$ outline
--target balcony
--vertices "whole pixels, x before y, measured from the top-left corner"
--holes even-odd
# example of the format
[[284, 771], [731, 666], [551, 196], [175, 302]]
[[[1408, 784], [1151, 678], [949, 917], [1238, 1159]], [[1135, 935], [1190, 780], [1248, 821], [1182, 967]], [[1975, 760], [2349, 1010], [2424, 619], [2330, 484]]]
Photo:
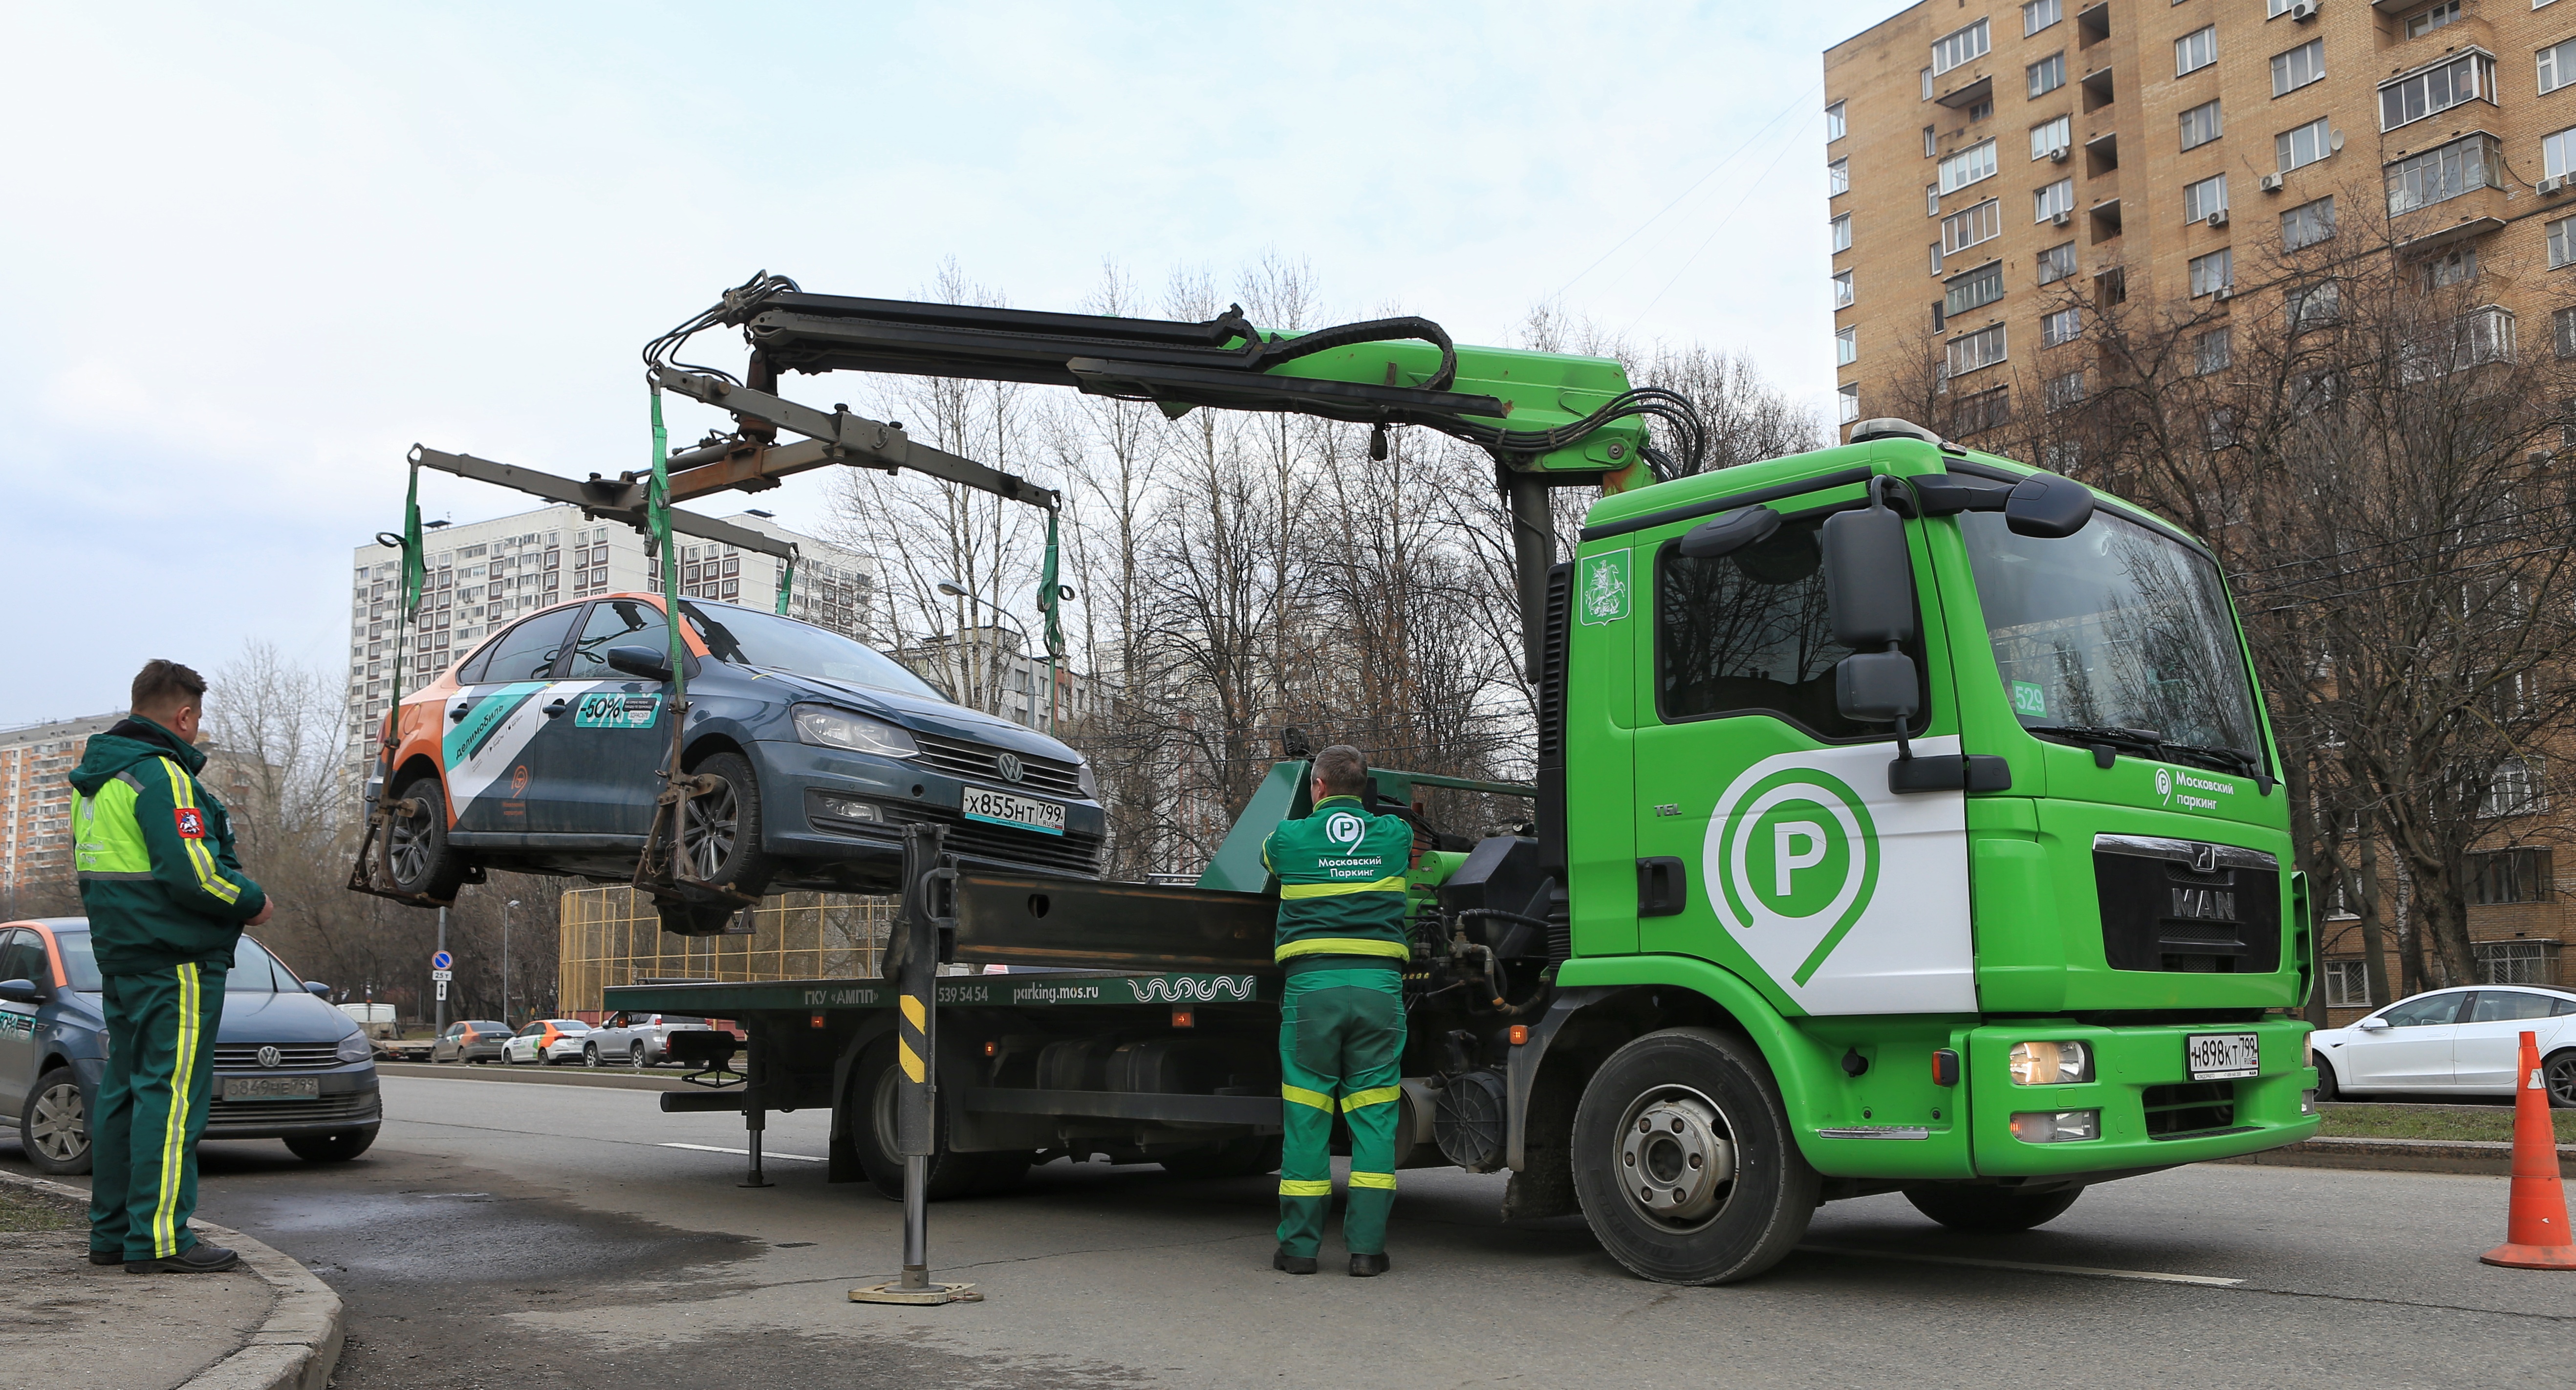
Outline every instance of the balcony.
[[2081, 110], [2089, 114], [2109, 105], [2114, 100], [2114, 87], [2112, 69], [2106, 66], [2084, 75], [2078, 82], [2082, 95]]
[[2089, 177], [2100, 177], [2118, 169], [2120, 165], [2116, 132], [2106, 132], [2088, 139], [2084, 145], [2086, 156], [2086, 172]]
[[1979, 73], [1964, 80], [1962, 84], [1934, 97], [1937, 104], [1953, 109], [1960, 109], [1977, 102], [1991, 99], [1994, 85], [1991, 73]]

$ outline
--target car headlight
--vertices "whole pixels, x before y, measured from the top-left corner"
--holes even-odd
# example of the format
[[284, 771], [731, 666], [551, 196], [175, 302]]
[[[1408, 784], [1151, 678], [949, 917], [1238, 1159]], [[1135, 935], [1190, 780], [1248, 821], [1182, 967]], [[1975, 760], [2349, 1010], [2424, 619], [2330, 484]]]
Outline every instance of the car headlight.
[[810, 744], [897, 757], [916, 756], [919, 747], [911, 735], [897, 726], [839, 709], [817, 705], [795, 705], [792, 716], [801, 741]]
[[2025, 1086], [2081, 1083], [2093, 1080], [2093, 1069], [2088, 1047], [2078, 1041], [2037, 1041], [2016, 1043], [2009, 1053], [2009, 1073], [2014, 1084]]
[[362, 1032], [354, 1032], [340, 1039], [336, 1051], [336, 1057], [339, 1062], [348, 1063], [369, 1060], [375, 1055], [372, 1043]]
[[1099, 795], [1097, 779], [1093, 767], [1085, 761], [1078, 764], [1077, 781], [1079, 790], [1086, 798], [1097, 800]]

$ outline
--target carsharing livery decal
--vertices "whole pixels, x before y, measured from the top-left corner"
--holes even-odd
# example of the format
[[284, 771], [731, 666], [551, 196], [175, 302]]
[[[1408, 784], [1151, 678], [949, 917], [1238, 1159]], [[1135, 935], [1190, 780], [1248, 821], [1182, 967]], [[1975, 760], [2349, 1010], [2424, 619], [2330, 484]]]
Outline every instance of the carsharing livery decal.
[[[562, 698], [578, 710], [589, 696], [621, 683], [593, 682], [522, 682], [493, 687], [476, 697], [464, 718], [453, 723], [444, 734], [442, 752], [450, 801], [459, 810], [490, 790], [514, 797], [523, 794], [522, 755], [532, 740], [560, 720], [545, 713], [545, 707]], [[631, 727], [624, 723], [602, 722], [589, 727]], [[522, 778], [522, 785], [514, 789], [509, 782], [515, 772]], [[659, 696], [653, 696], [654, 712], [658, 714]], [[616, 692], [619, 701], [627, 698], [622, 690]]]

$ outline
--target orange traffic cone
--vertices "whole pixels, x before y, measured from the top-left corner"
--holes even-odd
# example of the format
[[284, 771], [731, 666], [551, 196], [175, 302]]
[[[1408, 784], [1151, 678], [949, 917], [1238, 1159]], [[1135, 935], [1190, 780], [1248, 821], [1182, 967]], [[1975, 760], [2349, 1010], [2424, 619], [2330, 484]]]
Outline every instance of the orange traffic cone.
[[2534, 1031], [2521, 1033], [2518, 1075], [2524, 1079], [2517, 1094], [2507, 1242], [2479, 1257], [2486, 1264], [2521, 1269], [2576, 1270], [2576, 1239], [2572, 1239], [2557, 1149]]

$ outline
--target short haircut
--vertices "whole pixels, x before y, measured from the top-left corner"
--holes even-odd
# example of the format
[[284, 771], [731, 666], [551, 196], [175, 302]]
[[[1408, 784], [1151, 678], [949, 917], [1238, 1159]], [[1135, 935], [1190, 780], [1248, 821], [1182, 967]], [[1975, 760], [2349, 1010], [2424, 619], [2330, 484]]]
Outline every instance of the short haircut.
[[1368, 774], [1364, 757], [1356, 747], [1344, 744], [1334, 744], [1323, 749], [1313, 758], [1313, 774], [1322, 784], [1328, 795], [1361, 795], [1365, 788]]
[[132, 683], [130, 709], [138, 713], [156, 711], [167, 712], [192, 706], [201, 706], [207, 686], [205, 679], [190, 667], [164, 659], [153, 659], [144, 666]]

